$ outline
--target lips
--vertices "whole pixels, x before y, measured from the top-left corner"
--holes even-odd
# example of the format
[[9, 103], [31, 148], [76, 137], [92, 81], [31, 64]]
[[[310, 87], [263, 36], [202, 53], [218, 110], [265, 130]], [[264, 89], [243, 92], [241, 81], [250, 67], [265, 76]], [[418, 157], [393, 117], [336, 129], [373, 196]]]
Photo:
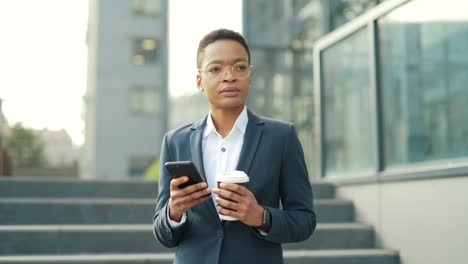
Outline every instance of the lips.
[[221, 92], [222, 95], [229, 97], [237, 96], [240, 93], [240, 89], [235, 87], [227, 87], [221, 90]]

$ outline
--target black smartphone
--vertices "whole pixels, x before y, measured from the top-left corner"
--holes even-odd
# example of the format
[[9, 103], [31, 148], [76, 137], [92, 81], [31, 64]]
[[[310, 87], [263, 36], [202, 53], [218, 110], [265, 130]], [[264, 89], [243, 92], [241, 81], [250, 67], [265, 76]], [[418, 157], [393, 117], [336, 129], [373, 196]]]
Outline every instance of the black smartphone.
[[201, 182], [205, 182], [203, 178], [200, 175], [197, 169], [193, 163], [192, 161], [176, 161], [172, 162], [167, 162], [166, 161], [165, 166], [168, 170], [174, 179], [182, 176], [186, 176], [189, 177], [189, 181], [179, 185], [179, 188], [184, 188], [193, 184], [196, 184]]

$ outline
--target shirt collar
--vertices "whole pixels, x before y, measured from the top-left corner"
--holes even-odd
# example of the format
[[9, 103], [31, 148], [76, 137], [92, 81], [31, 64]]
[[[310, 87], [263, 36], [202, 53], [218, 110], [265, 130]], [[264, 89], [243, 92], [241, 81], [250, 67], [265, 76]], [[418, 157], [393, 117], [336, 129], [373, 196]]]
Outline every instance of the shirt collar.
[[[236, 128], [243, 134], [245, 134], [246, 129], [248, 121], [247, 109], [246, 105], [243, 110], [238, 117], [234, 125], [233, 129]], [[203, 136], [205, 137], [209, 135], [212, 131], [217, 133], [211, 116], [211, 111], [210, 111], [207, 118], [206, 125]]]

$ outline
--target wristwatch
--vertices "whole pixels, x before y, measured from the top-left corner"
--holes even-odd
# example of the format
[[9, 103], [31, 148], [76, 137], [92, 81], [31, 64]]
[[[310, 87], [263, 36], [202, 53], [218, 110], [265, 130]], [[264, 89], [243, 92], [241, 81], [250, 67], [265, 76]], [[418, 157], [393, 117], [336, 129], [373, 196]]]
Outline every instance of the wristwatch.
[[269, 233], [270, 231], [272, 226], [271, 213], [267, 208], [264, 208], [263, 217], [262, 225], [258, 227], [258, 229], [266, 233]]

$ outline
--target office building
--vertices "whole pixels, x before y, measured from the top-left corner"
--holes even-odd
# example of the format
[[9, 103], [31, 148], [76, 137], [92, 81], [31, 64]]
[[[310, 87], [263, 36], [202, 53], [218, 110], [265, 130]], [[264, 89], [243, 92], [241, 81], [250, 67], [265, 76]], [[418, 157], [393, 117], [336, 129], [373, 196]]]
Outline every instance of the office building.
[[[313, 168], [314, 160], [314, 139], [313, 70], [313, 44], [318, 38], [335, 29], [383, 1], [384, 0], [296, 0], [292, 1], [274, 0], [243, 0], [243, 33], [249, 44], [253, 69], [253, 80], [248, 103], [250, 108], [262, 115], [269, 117], [292, 122], [295, 124], [304, 149], [306, 160], [309, 168]], [[312, 169], [310, 175], [314, 177]]]
[[167, 26], [167, 0], [94, 0], [89, 2], [89, 14], [87, 38], [88, 52], [88, 76], [87, 91], [84, 99], [85, 143], [82, 153], [81, 176], [85, 178], [114, 178], [141, 177], [146, 169], [159, 155], [162, 138], [167, 128], [168, 91], [167, 86], [168, 39]]
[[468, 2], [463, 0], [389, 0], [319, 40], [314, 47], [316, 131], [316, 157], [315, 176], [338, 184], [337, 195], [355, 202], [358, 220], [375, 225], [378, 234], [377, 241], [381, 246], [399, 250], [402, 263], [467, 263], [468, 213], [468, 122], [468, 115], [464, 107], [468, 99]]

